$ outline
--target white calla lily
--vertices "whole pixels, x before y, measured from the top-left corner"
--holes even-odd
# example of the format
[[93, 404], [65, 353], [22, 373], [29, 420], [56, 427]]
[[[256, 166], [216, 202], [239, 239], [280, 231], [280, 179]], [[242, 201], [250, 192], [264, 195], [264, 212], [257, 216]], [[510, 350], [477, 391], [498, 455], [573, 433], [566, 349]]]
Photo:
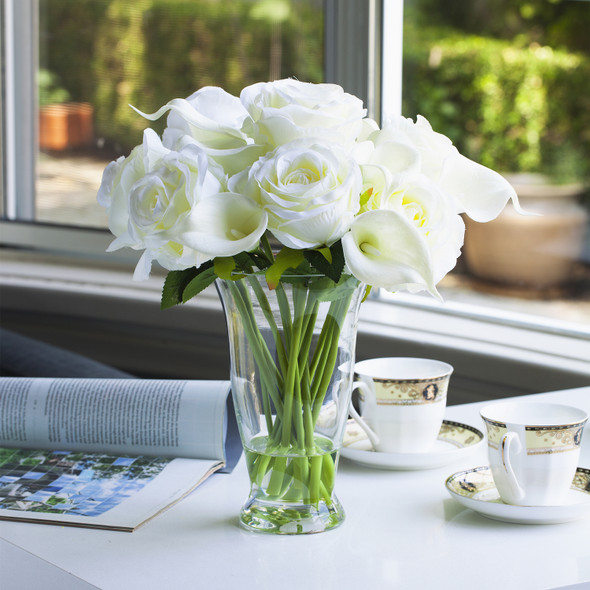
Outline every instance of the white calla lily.
[[361, 214], [354, 221], [349, 232], [342, 238], [342, 242], [346, 263], [351, 272], [360, 280], [370, 285], [391, 291], [408, 290], [412, 292], [426, 290], [435, 296], [439, 296], [434, 283], [431, 257], [429, 249], [424, 238], [408, 220], [403, 213], [391, 210], [376, 210]]
[[174, 99], [152, 114], [146, 114], [133, 107], [140, 115], [153, 122], [169, 112], [166, 129], [163, 135], [163, 144], [171, 149], [179, 150], [185, 140], [185, 136], [189, 136], [213, 160], [224, 166], [230, 175], [252, 164], [264, 152], [260, 146], [255, 145], [254, 140], [241, 130], [250, 116], [238, 98], [217, 87], [204, 87], [185, 99]]
[[457, 152], [445, 161], [440, 180], [440, 186], [460, 203], [460, 212], [464, 212], [472, 219], [479, 222], [487, 222], [496, 218], [511, 199], [516, 209], [520, 208], [515, 190], [505, 178], [498, 173], [467, 158]]
[[267, 228], [268, 218], [266, 212], [256, 203], [240, 194], [234, 193], [218, 193], [200, 201], [193, 209], [187, 223], [188, 228], [179, 237], [180, 242], [210, 257], [231, 256], [254, 249]]

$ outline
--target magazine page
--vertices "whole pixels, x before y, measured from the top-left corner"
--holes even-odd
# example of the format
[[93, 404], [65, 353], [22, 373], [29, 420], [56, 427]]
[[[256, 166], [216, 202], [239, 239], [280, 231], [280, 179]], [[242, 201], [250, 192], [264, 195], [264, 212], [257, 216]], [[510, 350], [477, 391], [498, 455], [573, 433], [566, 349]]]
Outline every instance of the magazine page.
[[58, 451], [8, 448], [0, 448], [0, 519], [38, 523], [108, 529], [130, 532], [182, 499], [212, 473], [224, 464], [216, 459], [175, 459], [164, 457], [132, 456], [71, 451]]
[[178, 457], [224, 459], [224, 439], [227, 426], [226, 408], [230, 387], [229, 381], [201, 381], [118, 379], [7, 378], [0, 378], [0, 446], [121, 453]]
[[235, 420], [232, 412], [229, 382], [213, 381], [161, 381], [157, 380], [0, 378], [0, 509], [0, 519], [132, 531], [184, 497], [213, 472], [224, 468], [230, 472], [242, 452]]

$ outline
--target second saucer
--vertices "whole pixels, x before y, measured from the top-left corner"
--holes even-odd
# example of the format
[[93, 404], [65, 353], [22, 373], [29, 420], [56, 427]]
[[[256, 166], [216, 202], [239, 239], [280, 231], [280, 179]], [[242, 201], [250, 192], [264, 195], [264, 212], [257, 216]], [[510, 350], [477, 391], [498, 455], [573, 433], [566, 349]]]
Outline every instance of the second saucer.
[[483, 441], [484, 437], [482, 432], [471, 426], [456, 422], [444, 420], [437, 440], [434, 446], [430, 451], [421, 453], [392, 453], [376, 452], [364, 432], [352, 419], [348, 421], [341, 456], [347, 459], [366, 466], [380, 469], [401, 470], [413, 470], [430, 469], [442, 466], [463, 458], [476, 450]]

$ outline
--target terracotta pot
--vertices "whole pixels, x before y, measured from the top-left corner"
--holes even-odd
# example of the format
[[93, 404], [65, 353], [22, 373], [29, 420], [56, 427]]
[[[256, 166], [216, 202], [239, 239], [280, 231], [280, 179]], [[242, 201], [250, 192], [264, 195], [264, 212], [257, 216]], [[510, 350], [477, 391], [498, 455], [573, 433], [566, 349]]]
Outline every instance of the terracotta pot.
[[536, 215], [520, 215], [510, 203], [497, 219], [485, 224], [478, 223], [466, 218], [466, 230], [464, 254], [467, 267], [472, 274], [479, 278], [512, 285], [542, 288], [560, 285], [571, 279], [575, 267], [582, 255], [588, 222], [588, 212], [576, 202], [582, 188], [580, 184], [552, 185], [539, 175], [516, 175], [507, 177], [517, 192], [522, 208]]
[[87, 103], [64, 103], [50, 105], [41, 108], [39, 112], [39, 149], [58, 151], [86, 146], [93, 141], [93, 106]]

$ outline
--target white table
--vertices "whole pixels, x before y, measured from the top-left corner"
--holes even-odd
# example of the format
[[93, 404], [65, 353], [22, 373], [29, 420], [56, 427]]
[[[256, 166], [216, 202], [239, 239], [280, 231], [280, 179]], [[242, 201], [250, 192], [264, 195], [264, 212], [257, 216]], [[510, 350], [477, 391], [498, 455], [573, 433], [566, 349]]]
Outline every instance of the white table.
[[[463, 507], [450, 497], [443, 484], [447, 476], [459, 470], [486, 464], [486, 450], [483, 444], [475, 456], [434, 470], [409, 472], [373, 470], [342, 459], [335, 488], [348, 516], [342, 527], [326, 533], [304, 536], [271, 536], [249, 533], [238, 528], [237, 515], [249, 487], [243, 459], [231, 475], [214, 475], [186, 499], [132, 534], [125, 533], [7, 522], [0, 522], [0, 587], [4, 590], [47, 588], [62, 590], [96, 588], [105, 589], [233, 589], [280, 590], [299, 589], [346, 590], [411, 589], [496, 590], [500, 589], [537, 590], [570, 586], [590, 588], [590, 519], [555, 525], [516, 525], [489, 520]], [[590, 387], [529, 397], [575, 405], [590, 411]], [[447, 418], [482, 428], [478, 404], [448, 407]], [[583, 441], [581, 465], [590, 467], [590, 433], [587, 426]]]

